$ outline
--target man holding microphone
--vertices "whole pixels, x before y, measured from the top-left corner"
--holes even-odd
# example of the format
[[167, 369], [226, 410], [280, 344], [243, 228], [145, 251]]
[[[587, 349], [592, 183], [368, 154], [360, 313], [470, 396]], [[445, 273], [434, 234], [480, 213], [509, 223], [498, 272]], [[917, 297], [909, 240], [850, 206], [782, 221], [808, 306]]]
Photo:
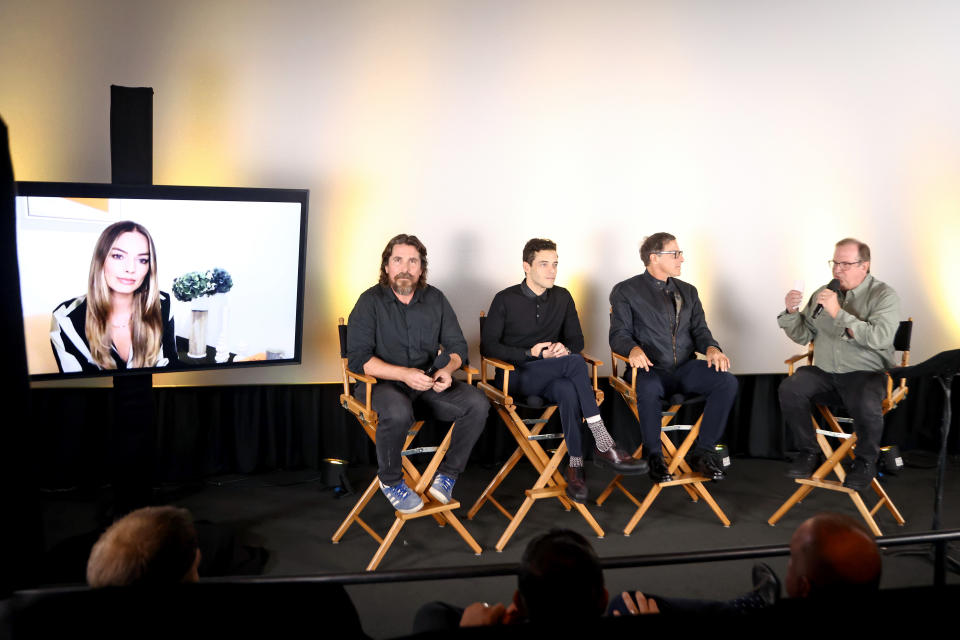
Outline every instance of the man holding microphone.
[[822, 396], [817, 400], [839, 399], [853, 418], [857, 441], [853, 465], [843, 485], [856, 491], [866, 488], [875, 475], [883, 426], [882, 401], [884, 393], [884, 370], [893, 366], [893, 339], [900, 320], [899, 297], [892, 287], [874, 278], [870, 272], [870, 250], [867, 244], [852, 238], [845, 238], [836, 244], [833, 259], [829, 261], [834, 277], [833, 282], [816, 290], [801, 311], [802, 293], [792, 289], [785, 297], [785, 309], [778, 317], [778, 323], [790, 339], [799, 344], [814, 341], [814, 365], [800, 368], [780, 384], [779, 397], [782, 411], [800, 452], [786, 474], [792, 478], [808, 478], [819, 465], [820, 455], [810, 420], [813, 397]]

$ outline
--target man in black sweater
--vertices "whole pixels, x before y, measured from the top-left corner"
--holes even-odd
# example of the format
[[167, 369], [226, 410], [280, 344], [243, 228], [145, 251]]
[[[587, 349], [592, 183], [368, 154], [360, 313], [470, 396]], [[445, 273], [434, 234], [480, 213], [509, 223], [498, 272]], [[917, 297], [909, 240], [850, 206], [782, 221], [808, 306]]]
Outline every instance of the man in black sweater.
[[569, 465], [566, 472], [567, 496], [582, 504], [587, 499], [580, 425], [585, 418], [596, 444], [594, 458], [621, 473], [640, 474], [648, 472], [646, 461], [634, 459], [615, 444], [601, 419], [585, 361], [579, 353], [584, 348], [584, 339], [573, 299], [566, 289], [554, 286], [558, 262], [556, 244], [549, 240], [532, 238], [523, 248], [524, 281], [498, 293], [492, 302], [482, 330], [481, 351], [484, 356], [500, 359], [518, 367], [510, 379], [510, 392], [525, 396], [538, 395], [558, 405], [562, 427], [569, 454]]

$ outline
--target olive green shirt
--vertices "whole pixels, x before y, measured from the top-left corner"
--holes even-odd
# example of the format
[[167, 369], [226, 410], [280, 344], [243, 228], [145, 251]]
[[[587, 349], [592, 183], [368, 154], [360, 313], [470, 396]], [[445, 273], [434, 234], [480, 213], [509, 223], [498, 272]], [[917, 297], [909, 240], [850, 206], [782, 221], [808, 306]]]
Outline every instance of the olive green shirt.
[[[899, 298], [893, 288], [868, 274], [863, 282], [855, 288], [838, 294], [840, 309], [834, 319], [825, 311], [814, 321], [813, 316], [817, 296], [826, 286], [821, 287], [814, 292], [803, 309], [792, 314], [785, 311], [778, 316], [778, 323], [790, 339], [802, 345], [814, 340], [814, 364], [826, 372], [845, 373], [856, 371], [877, 371], [886, 369], [894, 365], [893, 339], [900, 322]], [[851, 329], [852, 338], [847, 334], [846, 329]]]

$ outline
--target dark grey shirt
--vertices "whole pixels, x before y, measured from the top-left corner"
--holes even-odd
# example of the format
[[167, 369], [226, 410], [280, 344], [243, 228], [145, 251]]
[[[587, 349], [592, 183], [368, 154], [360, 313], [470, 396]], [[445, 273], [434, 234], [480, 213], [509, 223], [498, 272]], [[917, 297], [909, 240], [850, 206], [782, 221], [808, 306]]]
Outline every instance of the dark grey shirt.
[[363, 373], [363, 366], [373, 355], [392, 365], [417, 368], [426, 370], [436, 357], [438, 345], [442, 345], [446, 353], [459, 355], [463, 364], [468, 362], [467, 345], [455, 314], [445, 296], [437, 289], [430, 285], [415, 291], [409, 304], [403, 304], [389, 287], [378, 284], [365, 291], [359, 298], [349, 317], [347, 339], [348, 366], [354, 372]]

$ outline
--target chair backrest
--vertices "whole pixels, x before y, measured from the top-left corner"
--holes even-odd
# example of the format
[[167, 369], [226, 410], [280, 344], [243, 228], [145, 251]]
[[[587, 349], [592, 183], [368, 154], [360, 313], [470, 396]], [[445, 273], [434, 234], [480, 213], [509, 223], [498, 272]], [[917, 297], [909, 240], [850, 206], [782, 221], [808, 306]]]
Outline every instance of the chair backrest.
[[347, 326], [342, 317], [338, 319], [338, 326], [340, 349], [340, 358], [347, 358]]
[[338, 320], [338, 331], [340, 347], [340, 351], [341, 371], [344, 394], [350, 395], [350, 377], [348, 373], [347, 344], [347, 332], [348, 326], [341, 316]]
[[911, 317], [906, 320], [900, 322], [894, 337], [893, 344], [895, 351], [907, 352], [910, 350], [913, 322]]

